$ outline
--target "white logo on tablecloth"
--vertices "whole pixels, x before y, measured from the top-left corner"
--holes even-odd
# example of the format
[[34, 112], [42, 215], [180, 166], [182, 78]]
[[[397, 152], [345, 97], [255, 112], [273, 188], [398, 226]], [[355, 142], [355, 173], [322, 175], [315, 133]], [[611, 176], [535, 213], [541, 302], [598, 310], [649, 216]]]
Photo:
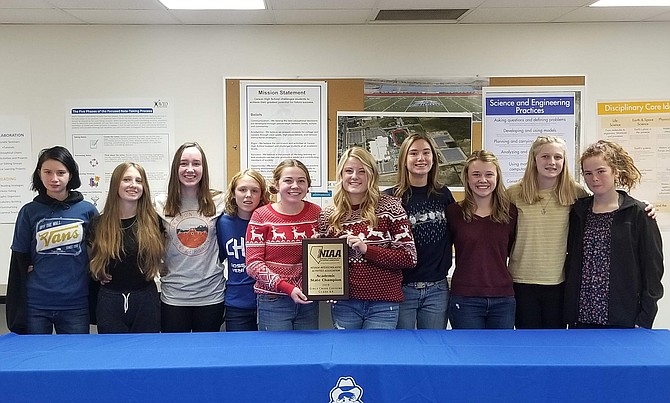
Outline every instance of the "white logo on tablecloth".
[[336, 386], [330, 391], [330, 399], [329, 403], [349, 403], [353, 402], [358, 403], [364, 403], [361, 399], [364, 390], [358, 385], [356, 383], [353, 377], [340, 377], [337, 382]]

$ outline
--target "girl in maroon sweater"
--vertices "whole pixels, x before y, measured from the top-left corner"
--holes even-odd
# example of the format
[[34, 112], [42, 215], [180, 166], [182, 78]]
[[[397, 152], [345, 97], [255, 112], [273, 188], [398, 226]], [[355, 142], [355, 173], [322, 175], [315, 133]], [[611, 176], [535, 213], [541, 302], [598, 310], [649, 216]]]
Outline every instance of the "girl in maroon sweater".
[[338, 329], [395, 329], [397, 324], [399, 304], [403, 299], [402, 286], [402, 270], [412, 268], [416, 265], [416, 250], [407, 215], [399, 199], [379, 192], [377, 163], [372, 155], [363, 148], [353, 147], [346, 151], [339, 160], [337, 171], [337, 183], [332, 205], [323, 210], [319, 218], [319, 231], [323, 237], [346, 238], [349, 248], [349, 300], [332, 303], [331, 310], [334, 327]]
[[450, 301], [449, 317], [453, 329], [510, 329], [514, 328], [515, 312], [515, 303], [512, 278], [507, 269], [507, 259], [515, 238], [517, 209], [509, 200], [502, 182], [501, 172], [497, 159], [492, 153], [483, 150], [474, 152], [467, 160], [462, 175], [462, 180], [465, 186], [465, 200], [447, 206], [448, 222], [455, 248], [456, 264], [452, 279], [452, 293]]

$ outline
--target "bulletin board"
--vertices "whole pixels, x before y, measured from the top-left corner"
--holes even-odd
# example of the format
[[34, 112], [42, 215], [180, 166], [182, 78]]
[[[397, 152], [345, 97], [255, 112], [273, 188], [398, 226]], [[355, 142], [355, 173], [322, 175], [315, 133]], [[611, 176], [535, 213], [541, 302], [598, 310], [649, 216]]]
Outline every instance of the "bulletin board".
[[[328, 88], [328, 147], [329, 151], [328, 166], [328, 180], [334, 180], [336, 167], [337, 115], [337, 110], [362, 111], [364, 107], [364, 79], [332, 79], [312, 78], [298, 81], [326, 81]], [[226, 172], [228, 178], [240, 170], [240, 102], [240, 79], [226, 79], [224, 82], [225, 90], [226, 154]], [[254, 81], [262, 81], [255, 78]]]
[[[308, 79], [299, 79], [295, 81], [325, 81], [328, 86], [328, 180], [335, 181], [335, 172], [337, 160], [337, 111], [364, 111], [365, 92], [364, 87], [365, 79], [359, 78], [345, 79], [312, 78]], [[224, 79], [225, 100], [226, 152], [226, 177], [230, 177], [240, 170], [240, 81], [246, 79]], [[540, 87], [553, 86], [585, 86], [585, 76], [539, 76], [537, 77], [489, 77], [489, 86], [497, 87], [512, 86], [536, 86]], [[482, 122], [472, 122], [472, 149], [477, 150], [482, 148]], [[462, 192], [454, 192], [454, 196], [458, 199], [462, 199]], [[256, 78], [248, 78], [258, 81], [263, 81]]]

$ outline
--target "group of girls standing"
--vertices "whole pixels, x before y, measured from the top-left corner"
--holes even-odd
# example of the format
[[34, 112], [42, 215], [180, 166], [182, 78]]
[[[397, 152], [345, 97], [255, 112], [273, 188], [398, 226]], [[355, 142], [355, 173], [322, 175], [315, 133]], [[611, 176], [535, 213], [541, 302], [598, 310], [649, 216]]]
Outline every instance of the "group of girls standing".
[[[651, 327], [663, 292], [661, 281], [663, 270], [662, 244], [657, 223], [648, 217], [644, 205], [617, 188], [631, 189], [640, 179], [639, 172], [627, 152], [616, 143], [602, 140], [589, 147], [580, 158], [583, 174], [593, 197], [573, 179], [565, 162], [567, 151], [564, 140], [553, 136], [539, 136], [531, 147], [523, 179], [506, 190], [502, 182], [501, 171], [496, 156], [486, 151], [476, 151], [465, 162], [461, 177], [465, 190], [464, 199], [456, 204], [448, 189], [437, 182], [437, 148], [430, 138], [422, 134], [414, 134], [401, 145], [397, 185], [388, 191], [400, 198], [409, 215], [418, 254], [416, 269], [404, 271], [403, 287], [404, 295], [398, 328], [445, 329], [444, 317], [448, 316], [452, 328], [519, 328]], [[451, 265], [451, 246], [453, 242], [456, 256], [450, 292], [442, 282]], [[604, 197], [611, 202], [604, 208], [598, 207]], [[646, 206], [649, 216], [654, 216], [653, 206]]]
[[[617, 144], [602, 140], [589, 147], [579, 160], [592, 197], [569, 175], [564, 141], [552, 136], [537, 137], [530, 150], [524, 179], [505, 190], [496, 156], [484, 150], [474, 152], [465, 162], [461, 177], [465, 189], [463, 201], [456, 202], [449, 189], [438, 181], [438, 149], [430, 136], [415, 133], [401, 144], [396, 186], [381, 193], [378, 189], [378, 167], [373, 155], [359, 146], [346, 150], [338, 161], [333, 203], [324, 209], [304, 199], [312, 182], [306, 165], [295, 159], [284, 160], [274, 169], [270, 187], [258, 172], [248, 168], [231, 179], [226, 195], [210, 189], [206, 155], [198, 143], [185, 143], [175, 152], [166, 196], [157, 197], [153, 206], [145, 171], [139, 164], [123, 163], [114, 170], [102, 215], [75, 190], [80, 184], [77, 165], [65, 147], [55, 147], [41, 151], [32, 182], [39, 195], [20, 210], [14, 235], [7, 300], [8, 326], [17, 333], [87, 333], [89, 328], [88, 271], [98, 286], [96, 313], [99, 333], [219, 331], [224, 320], [227, 330], [306, 330], [319, 328], [318, 305], [307, 299], [302, 286], [302, 239], [318, 237], [345, 239], [349, 249], [350, 299], [329, 302], [335, 329], [445, 329], [448, 319], [453, 329], [603, 327], [651, 327], [662, 295], [662, 245], [657, 224], [645, 214], [645, 206], [617, 188], [631, 189], [641, 178], [629, 155]], [[452, 244], [457, 260], [450, 287], [446, 278], [452, 262]], [[160, 297], [154, 280], [159, 273], [161, 282]], [[271, 203], [269, 193], [277, 193], [277, 200]]]
[[358, 146], [345, 152], [338, 162], [337, 171], [338, 182], [334, 194], [333, 204], [322, 210], [319, 206], [304, 200], [311, 182], [308, 170], [299, 160], [289, 159], [281, 162], [273, 172], [273, 184], [280, 200], [259, 208], [252, 214], [246, 234], [247, 272], [255, 281], [254, 289], [258, 295], [258, 325], [260, 330], [298, 330], [319, 329], [318, 305], [307, 299], [302, 289], [302, 239], [317, 237], [344, 238], [351, 249], [349, 256], [349, 276], [350, 298], [345, 301], [331, 301], [331, 314], [334, 327], [342, 329], [390, 329], [396, 327], [402, 294], [402, 269], [416, 265], [416, 253], [407, 216], [399, 201], [378, 191], [378, 170], [376, 162], [370, 153]]
[[[172, 164], [167, 195], [156, 198], [154, 207], [145, 170], [137, 163], [123, 163], [116, 167], [111, 176], [109, 190], [102, 215], [76, 190], [81, 184], [77, 163], [66, 148], [59, 146], [41, 150], [32, 180], [32, 188], [39, 193], [33, 201], [23, 206], [18, 215], [13, 242], [7, 298], [8, 329], [17, 333], [88, 333], [92, 316], [96, 319], [99, 333], [216, 331], [220, 329], [224, 306], [224, 277], [218, 262], [218, 250], [215, 225], [223, 210], [223, 196], [209, 189], [207, 162], [202, 148], [196, 143], [185, 143], [176, 151]], [[160, 301], [155, 279], [159, 273], [161, 277]], [[89, 290], [97, 290], [94, 300], [89, 301]]]

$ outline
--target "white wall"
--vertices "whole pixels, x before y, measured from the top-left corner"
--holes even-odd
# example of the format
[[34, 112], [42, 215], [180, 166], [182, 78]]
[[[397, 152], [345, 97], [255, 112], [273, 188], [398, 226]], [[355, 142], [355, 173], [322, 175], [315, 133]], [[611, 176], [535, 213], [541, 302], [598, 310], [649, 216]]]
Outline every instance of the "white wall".
[[[68, 100], [79, 99], [159, 97], [173, 99], [175, 107], [176, 144], [192, 140], [200, 142], [207, 150], [213, 187], [223, 188], [226, 179], [224, 153], [223, 77], [293, 77], [430, 78], [479, 75], [483, 76], [586, 75], [584, 143], [594, 142], [596, 133], [596, 101], [606, 99], [668, 99], [670, 95], [668, 72], [670, 61], [670, 23], [600, 23], [596, 24], [452, 25], [293, 26], [220, 27], [214, 26], [0, 26], [0, 115], [27, 115], [31, 118], [34, 150], [65, 142], [64, 108]], [[13, 226], [0, 226], [0, 276], [6, 276]], [[662, 300], [656, 327], [670, 328], [670, 296]], [[667, 257], [669, 248], [667, 240], [664, 250]]]

